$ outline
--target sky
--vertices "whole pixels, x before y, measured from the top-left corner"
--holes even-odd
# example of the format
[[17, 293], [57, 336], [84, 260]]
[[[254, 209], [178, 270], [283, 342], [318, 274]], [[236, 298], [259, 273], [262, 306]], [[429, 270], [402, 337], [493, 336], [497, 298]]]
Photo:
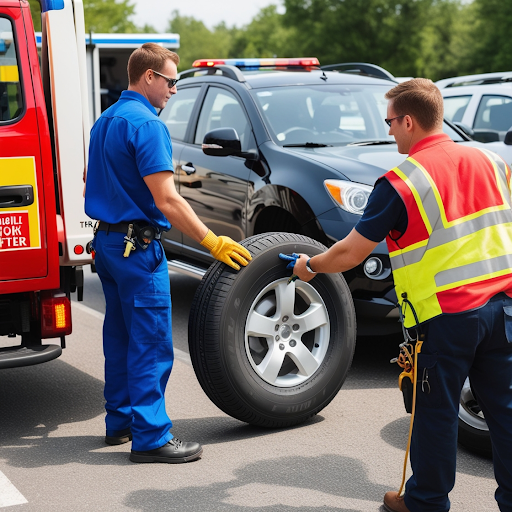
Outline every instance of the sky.
[[223, 21], [229, 26], [235, 25], [239, 27], [248, 24], [261, 8], [272, 4], [281, 5], [281, 0], [131, 0], [136, 7], [134, 21], [137, 26], [142, 26], [147, 23], [153, 26], [159, 32], [165, 31], [172, 12], [176, 9], [182, 16], [191, 16], [203, 22], [210, 30], [216, 25]]

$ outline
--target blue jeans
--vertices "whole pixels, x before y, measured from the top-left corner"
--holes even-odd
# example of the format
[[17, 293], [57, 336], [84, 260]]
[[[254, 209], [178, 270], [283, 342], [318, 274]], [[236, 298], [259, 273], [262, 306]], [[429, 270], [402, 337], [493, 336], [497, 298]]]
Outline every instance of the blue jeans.
[[[512, 512], [512, 299], [502, 293], [494, 297], [482, 308], [467, 313], [443, 315], [422, 325], [425, 339], [418, 361], [417, 405], [412, 438], [410, 459], [413, 475], [407, 482], [404, 497], [405, 503], [411, 512], [446, 512], [450, 507], [448, 495], [455, 483], [459, 400], [463, 384], [468, 375], [486, 419], [491, 434], [495, 475], [498, 486], [495, 496], [501, 512]], [[430, 388], [420, 385], [426, 371]]]
[[106, 311], [103, 329], [103, 346], [105, 358], [105, 375], [106, 423], [107, 435], [130, 427], [133, 435], [132, 449], [140, 452], [164, 446], [173, 437], [169, 430], [173, 425], [165, 410], [165, 390], [173, 364], [173, 349], [171, 329], [171, 309], [170, 286], [165, 254], [160, 241], [153, 241], [145, 251], [138, 246], [128, 258], [124, 258], [124, 235], [120, 233], [99, 231], [93, 241], [96, 252], [96, 268], [101, 281], [106, 301]]

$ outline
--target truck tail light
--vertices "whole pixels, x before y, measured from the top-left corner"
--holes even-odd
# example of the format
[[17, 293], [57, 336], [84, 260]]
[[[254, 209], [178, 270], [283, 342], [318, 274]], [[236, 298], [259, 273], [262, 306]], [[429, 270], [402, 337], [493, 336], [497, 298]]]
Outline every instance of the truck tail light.
[[53, 338], [71, 334], [72, 329], [71, 316], [71, 305], [70, 300], [66, 297], [50, 297], [41, 299], [41, 338]]

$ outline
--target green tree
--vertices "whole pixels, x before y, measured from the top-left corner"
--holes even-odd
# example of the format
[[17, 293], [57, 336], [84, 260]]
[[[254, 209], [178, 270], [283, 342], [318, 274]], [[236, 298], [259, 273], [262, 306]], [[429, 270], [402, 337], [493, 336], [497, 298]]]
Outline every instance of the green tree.
[[294, 28], [293, 48], [300, 55], [318, 57], [322, 64], [357, 61], [376, 63], [382, 62], [393, 42], [394, 34], [392, 21], [395, 14], [392, 3], [384, 0], [284, 0], [286, 11], [283, 19], [285, 26]]
[[473, 8], [474, 12], [473, 23], [471, 34], [475, 46], [473, 56], [474, 72], [506, 71], [512, 69], [512, 38], [510, 32], [512, 21], [512, 2], [508, 1], [488, 0], [474, 0]]
[[282, 57], [293, 56], [295, 50], [293, 44], [294, 28], [286, 26], [283, 21], [284, 15], [277, 13], [277, 5], [271, 5], [261, 9], [254, 19], [246, 26], [243, 29], [232, 31], [233, 36], [232, 45], [230, 51], [230, 56], [235, 57], [269, 58], [275, 56]]
[[84, 0], [85, 26], [87, 32], [91, 31], [98, 33], [129, 33], [140, 32], [136, 26], [129, 18], [134, 15], [135, 7], [130, 0]]
[[[154, 32], [153, 28], [147, 25], [142, 28], [137, 27], [130, 19], [134, 14], [135, 6], [130, 0], [83, 0], [86, 32], [92, 31], [98, 33], [123, 33], [146, 32]], [[36, 31], [41, 31], [40, 6], [38, 0], [29, 0], [34, 26]]]
[[194, 60], [201, 58], [224, 58], [228, 57], [232, 38], [232, 30], [227, 28], [224, 23], [215, 27], [213, 31], [209, 29], [201, 22], [192, 17], [185, 16], [181, 16], [178, 11], [174, 11], [168, 26], [169, 32], [180, 34], [180, 48], [178, 52], [180, 56], [180, 61], [179, 70], [187, 69], [191, 67]]

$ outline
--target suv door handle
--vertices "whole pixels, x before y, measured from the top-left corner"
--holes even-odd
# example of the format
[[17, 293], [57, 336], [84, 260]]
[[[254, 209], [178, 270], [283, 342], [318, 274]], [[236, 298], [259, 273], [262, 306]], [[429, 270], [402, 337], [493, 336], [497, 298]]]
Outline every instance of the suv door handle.
[[190, 175], [196, 172], [196, 170], [192, 163], [189, 162], [189, 163], [182, 165], [181, 168], [187, 175]]

